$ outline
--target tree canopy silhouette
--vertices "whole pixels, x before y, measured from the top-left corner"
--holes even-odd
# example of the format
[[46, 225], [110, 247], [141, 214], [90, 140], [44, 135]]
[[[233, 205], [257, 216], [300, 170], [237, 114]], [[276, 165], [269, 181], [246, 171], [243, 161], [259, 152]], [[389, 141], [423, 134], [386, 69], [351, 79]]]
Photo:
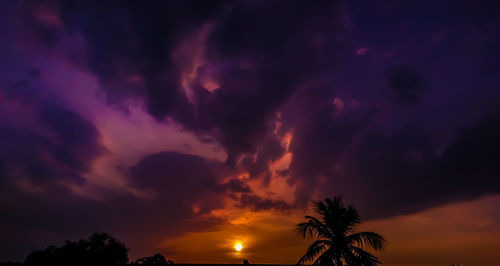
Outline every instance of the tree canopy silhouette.
[[315, 211], [322, 217], [318, 218], [311, 216], [305, 216], [308, 221], [297, 225], [296, 229], [304, 238], [308, 237], [316, 239], [309, 247], [304, 256], [299, 259], [298, 264], [312, 262], [317, 265], [332, 265], [336, 266], [349, 265], [353, 265], [368, 266], [382, 264], [377, 257], [368, 252], [363, 249], [365, 247], [370, 247], [377, 251], [381, 251], [384, 247], [386, 240], [379, 234], [372, 232], [355, 232], [357, 225], [360, 224], [360, 217], [356, 209], [351, 205], [345, 207], [340, 197], [336, 197], [322, 201], [314, 202]]
[[166, 260], [163, 255], [162, 255], [158, 253], [152, 256], [148, 257], [144, 257], [136, 260], [133, 264], [150, 265], [161, 265], [172, 264], [174, 263], [170, 260]]
[[124, 264], [128, 263], [128, 250], [125, 245], [106, 233], [94, 233], [87, 239], [81, 240], [77, 242], [68, 241], [61, 247], [50, 246], [42, 250], [32, 252], [27, 257], [24, 264], [35, 265], [95, 265], [99, 264], [106, 265], [111, 265]]

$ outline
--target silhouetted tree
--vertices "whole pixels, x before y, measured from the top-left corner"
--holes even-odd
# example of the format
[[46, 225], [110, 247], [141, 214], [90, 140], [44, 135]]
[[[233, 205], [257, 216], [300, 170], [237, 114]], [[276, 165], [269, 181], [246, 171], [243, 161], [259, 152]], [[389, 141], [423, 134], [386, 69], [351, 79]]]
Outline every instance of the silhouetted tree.
[[77, 242], [67, 241], [62, 247], [58, 248], [54, 246], [50, 246], [43, 250], [33, 252], [28, 255], [25, 261], [25, 264], [34, 265], [87, 265], [102, 264], [111, 265], [124, 264], [128, 263], [128, 250], [123, 243], [118, 241], [106, 233], [95, 233], [90, 236], [88, 240], [81, 240]]
[[318, 265], [332, 265], [336, 266], [349, 265], [369, 266], [381, 264], [378, 258], [363, 249], [366, 245], [377, 251], [382, 250], [386, 241], [381, 235], [373, 232], [355, 232], [355, 228], [360, 222], [360, 217], [356, 209], [351, 205], [345, 207], [340, 197], [336, 197], [333, 199], [325, 199], [324, 201], [314, 202], [315, 210], [321, 217], [306, 216], [307, 222], [298, 224], [296, 229], [304, 238], [309, 237], [314, 238], [316, 241], [312, 243], [304, 255], [297, 263], [300, 264], [311, 262]]
[[170, 260], [166, 260], [161, 254], [157, 253], [152, 256], [148, 257], [144, 257], [136, 260], [133, 264], [154, 265], [161, 265], [172, 264], [174, 263]]

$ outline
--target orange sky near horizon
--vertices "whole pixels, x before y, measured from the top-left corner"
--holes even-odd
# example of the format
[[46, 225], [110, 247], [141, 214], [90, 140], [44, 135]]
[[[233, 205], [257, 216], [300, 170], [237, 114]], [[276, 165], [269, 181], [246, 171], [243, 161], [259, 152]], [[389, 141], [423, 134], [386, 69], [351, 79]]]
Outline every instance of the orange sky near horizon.
[[[365, 222], [358, 229], [364, 231], [374, 231], [383, 235], [388, 241], [385, 251], [377, 254], [385, 265], [449, 265], [453, 263], [463, 265], [499, 265], [500, 261], [494, 250], [500, 250], [500, 215], [496, 213], [496, 206], [500, 206], [500, 195], [485, 197], [471, 201], [448, 204], [413, 214]], [[177, 238], [166, 240], [159, 249], [168, 250], [166, 257], [178, 263], [240, 263], [246, 258], [252, 263], [282, 263], [295, 264], [312, 241], [301, 239], [294, 231], [295, 224], [302, 221], [302, 216], [313, 212], [294, 211], [286, 213], [274, 213], [269, 211], [255, 212], [247, 212], [240, 210], [223, 213], [229, 217], [229, 222], [214, 231], [190, 233]], [[239, 241], [243, 246], [242, 252], [235, 252], [234, 246]]]

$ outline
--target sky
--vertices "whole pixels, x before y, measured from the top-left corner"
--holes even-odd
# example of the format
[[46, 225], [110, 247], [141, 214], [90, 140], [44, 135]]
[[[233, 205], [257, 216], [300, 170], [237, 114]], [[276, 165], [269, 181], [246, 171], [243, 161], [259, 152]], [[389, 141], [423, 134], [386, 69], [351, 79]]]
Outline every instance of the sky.
[[[500, 210], [500, 3], [496, 1], [392, 1], [263, 1], [259, 0], [209, 1], [0, 1], [0, 261], [22, 261], [30, 251], [87, 237], [94, 231], [106, 231], [126, 244], [132, 259], [159, 252], [174, 262], [240, 263], [246, 258], [252, 263], [296, 263], [311, 241], [299, 238], [293, 227], [313, 212], [311, 201], [337, 196], [358, 209], [363, 222], [359, 229], [379, 232], [389, 241], [385, 250], [377, 254], [386, 265], [500, 265]], [[242, 243], [242, 252], [234, 252], [234, 243]]]

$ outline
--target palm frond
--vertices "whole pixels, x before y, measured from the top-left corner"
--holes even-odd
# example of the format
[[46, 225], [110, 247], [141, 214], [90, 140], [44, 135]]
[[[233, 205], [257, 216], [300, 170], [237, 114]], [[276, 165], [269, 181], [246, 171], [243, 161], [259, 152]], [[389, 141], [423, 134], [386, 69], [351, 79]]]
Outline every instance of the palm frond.
[[313, 264], [316, 265], [329, 265], [333, 266], [342, 265], [342, 262], [340, 256], [339, 256], [330, 248], [324, 252], [315, 260]]
[[358, 212], [352, 205], [349, 205], [345, 210], [344, 219], [343, 219], [345, 224], [343, 225], [346, 227], [346, 231], [348, 232], [352, 232], [359, 223], [361, 222], [359, 213]]
[[305, 223], [301, 223], [297, 225], [296, 229], [302, 237], [307, 238], [305, 237], [317, 238], [328, 239], [332, 237], [331, 231], [320, 221], [316, 218], [312, 216], [305, 216], [305, 218], [309, 220]]
[[347, 237], [347, 239], [349, 243], [353, 243], [357, 245], [361, 248], [365, 247], [363, 246], [368, 246], [372, 248], [377, 251], [381, 251], [384, 248], [386, 241], [382, 236], [376, 233], [372, 232], [357, 232], [359, 233], [352, 234]]
[[340, 197], [334, 197], [333, 199], [327, 198], [323, 201], [313, 201], [314, 205], [315, 211], [323, 217], [325, 217], [340, 210], [344, 209], [344, 206]]
[[374, 266], [382, 264], [380, 260], [375, 256], [368, 252], [367, 252], [360, 248], [356, 247], [352, 247], [353, 255], [357, 257], [357, 262], [355, 262], [355, 265], [372, 266]]
[[331, 245], [331, 242], [327, 240], [317, 240], [310, 245], [304, 256], [300, 258], [297, 264], [301, 264], [306, 263], [312, 261], [325, 249], [330, 245]]

